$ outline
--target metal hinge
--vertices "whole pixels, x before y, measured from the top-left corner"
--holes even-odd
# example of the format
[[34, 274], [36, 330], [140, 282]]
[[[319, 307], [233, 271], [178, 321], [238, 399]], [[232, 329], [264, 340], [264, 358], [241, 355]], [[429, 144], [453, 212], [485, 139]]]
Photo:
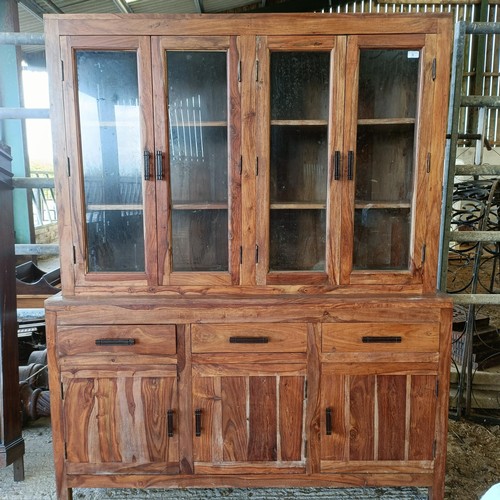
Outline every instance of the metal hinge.
[[64, 444], [64, 457], [67, 461], [68, 456], [67, 458], [67, 445], [65, 441]]
[[306, 379], [304, 382], [304, 399], [307, 399], [308, 395], [308, 382]]
[[304, 457], [305, 458], [309, 457], [308, 456], [308, 442], [309, 441], [305, 440]]
[[430, 173], [431, 167], [431, 153], [429, 152], [427, 153], [426, 162], [426, 172], [429, 173]]
[[436, 78], [437, 65], [436, 58], [434, 58], [432, 64], [432, 80], [434, 81]]
[[422, 246], [422, 256], [421, 263], [423, 264], [425, 263], [426, 255], [426, 246], [425, 242]]
[[64, 388], [62, 380], [60, 384], [61, 396], [62, 401], [64, 398]]
[[255, 169], [255, 173], [257, 177], [259, 174], [259, 159], [260, 158], [256, 157]]
[[240, 156], [239, 165], [239, 174], [241, 177], [242, 173], [242, 156]]
[[71, 158], [67, 157], [67, 176], [70, 177], [71, 177], [71, 168], [70, 159]]
[[237, 76], [238, 82], [241, 82], [241, 78], [242, 62], [240, 59], [238, 62]]
[[256, 78], [255, 81], [258, 82], [259, 80], [259, 60], [256, 60], [256, 66], [255, 64], [256, 69], [255, 70], [256, 74]]
[[256, 263], [259, 263], [259, 247], [260, 246], [256, 245], [255, 257]]
[[435, 459], [436, 457], [437, 443], [435, 439], [433, 442], [433, 451], [432, 449], [433, 458]]
[[436, 380], [435, 393], [436, 398], [438, 397], [439, 391], [439, 380]]
[[73, 253], [73, 264], [76, 264], [76, 247], [73, 245], [72, 249]]
[[242, 264], [243, 252], [242, 246], [239, 247], [240, 253], [240, 264]]
[[65, 61], [61, 60], [61, 79], [63, 82], [65, 78], [64, 75], [64, 62]]

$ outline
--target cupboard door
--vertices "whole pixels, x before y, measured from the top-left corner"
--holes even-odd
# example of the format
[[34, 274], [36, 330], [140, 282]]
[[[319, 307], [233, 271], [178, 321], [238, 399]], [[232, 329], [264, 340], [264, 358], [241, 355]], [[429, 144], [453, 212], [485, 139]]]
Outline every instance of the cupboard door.
[[239, 283], [239, 183], [237, 179], [239, 160], [239, 103], [237, 54], [234, 37], [166, 37], [154, 39], [155, 94], [157, 102], [155, 106], [156, 160], [160, 281], [166, 285], [198, 284], [225, 285]]
[[437, 375], [427, 365], [421, 368], [415, 363], [411, 371], [391, 364], [368, 363], [355, 365], [329, 364], [323, 365], [321, 384], [322, 403], [321, 426], [321, 471], [326, 472], [345, 472], [349, 471], [380, 472], [394, 471], [417, 472], [431, 471], [434, 465], [435, 419], [437, 397], [436, 392]]
[[340, 153], [342, 140], [343, 84], [338, 76], [343, 63], [345, 38], [310, 37], [297, 39], [293, 37], [260, 37], [258, 44], [259, 82], [257, 99], [259, 124], [258, 129], [257, 187], [258, 191], [257, 234], [258, 255], [257, 264], [257, 284], [335, 283], [338, 258], [334, 250], [340, 215]]
[[81, 236], [73, 244], [75, 248], [75, 286], [117, 281], [124, 286], [128, 284], [156, 284], [156, 237], [154, 232], [155, 206], [154, 178], [150, 164], [153, 150], [152, 132], [151, 69], [149, 41], [147, 37], [62, 37], [62, 50], [65, 72], [64, 86], [69, 129], [78, 132], [67, 136], [68, 159], [68, 174], [73, 178], [71, 196], [74, 201], [73, 218], [74, 234]]
[[199, 365], [194, 367], [193, 388], [193, 451], [195, 474], [240, 473], [301, 472], [305, 472], [305, 441], [304, 436], [305, 400], [305, 367], [291, 365], [275, 366], [243, 365], [239, 366]]
[[104, 473], [179, 473], [178, 413], [176, 365], [153, 368], [139, 367], [124, 367], [120, 369], [92, 369], [78, 370], [74, 373], [62, 373], [62, 381], [66, 454], [66, 465], [68, 473], [83, 474], [97, 472]]
[[409, 284], [422, 282], [421, 270], [424, 256], [424, 242], [423, 223], [416, 222], [426, 218], [425, 199], [429, 164], [430, 138], [428, 122], [424, 118], [432, 105], [432, 51], [423, 35], [401, 37], [382, 37], [359, 36], [350, 37], [348, 43], [346, 73], [346, 95], [345, 198], [342, 249], [342, 282], [372, 284], [394, 283]]

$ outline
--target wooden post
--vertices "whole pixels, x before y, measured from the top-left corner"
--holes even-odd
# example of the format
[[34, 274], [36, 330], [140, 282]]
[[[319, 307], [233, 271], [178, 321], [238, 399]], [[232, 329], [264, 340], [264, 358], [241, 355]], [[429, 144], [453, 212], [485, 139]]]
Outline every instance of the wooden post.
[[22, 426], [18, 377], [18, 358], [15, 268], [12, 188], [12, 181], [10, 149], [0, 142], [0, 212], [3, 216], [0, 228], [0, 297], [2, 302], [0, 310], [0, 468], [14, 463], [14, 481], [24, 480], [24, 441], [22, 437]]

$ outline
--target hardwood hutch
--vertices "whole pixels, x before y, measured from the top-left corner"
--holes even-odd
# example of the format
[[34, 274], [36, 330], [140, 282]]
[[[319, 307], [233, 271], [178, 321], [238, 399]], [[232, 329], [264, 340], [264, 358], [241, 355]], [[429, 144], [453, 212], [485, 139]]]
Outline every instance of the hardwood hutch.
[[46, 301], [52, 414], [58, 498], [70, 498], [72, 487], [137, 487], [417, 485], [429, 487], [433, 498], [443, 498], [446, 443], [451, 317], [451, 302], [435, 294], [452, 22], [446, 15], [247, 15], [51, 15], [45, 17], [61, 246], [62, 294]]

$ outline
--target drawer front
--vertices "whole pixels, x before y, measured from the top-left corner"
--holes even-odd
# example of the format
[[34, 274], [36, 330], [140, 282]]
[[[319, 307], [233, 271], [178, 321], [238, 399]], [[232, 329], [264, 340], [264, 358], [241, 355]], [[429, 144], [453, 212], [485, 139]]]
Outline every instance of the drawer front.
[[333, 352], [437, 352], [439, 348], [439, 325], [435, 323], [338, 323], [334, 324], [322, 324], [322, 351], [326, 353]]
[[192, 339], [192, 352], [197, 353], [238, 352], [271, 352], [275, 353], [288, 352], [306, 352], [307, 342], [307, 325], [303, 323], [291, 324], [195, 324], [191, 325]]
[[174, 325], [109, 325], [105, 326], [66, 326], [58, 328], [57, 337], [57, 349], [60, 356], [91, 354], [141, 354], [164, 355], [176, 353], [176, 331]]

